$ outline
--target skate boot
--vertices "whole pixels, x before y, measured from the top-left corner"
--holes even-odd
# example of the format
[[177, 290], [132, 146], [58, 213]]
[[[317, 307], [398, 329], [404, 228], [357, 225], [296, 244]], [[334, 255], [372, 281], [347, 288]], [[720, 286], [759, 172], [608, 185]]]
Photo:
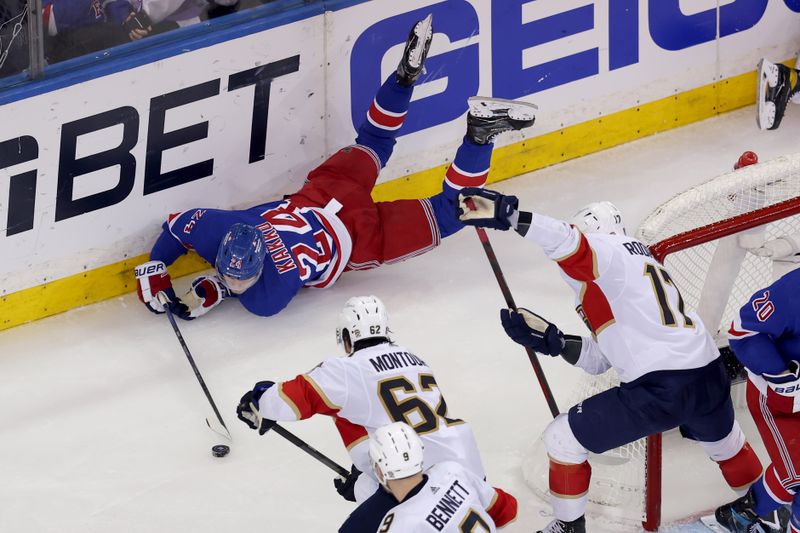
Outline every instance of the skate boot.
[[766, 533], [784, 533], [789, 531], [789, 524], [792, 514], [791, 507], [783, 505], [768, 515], [760, 515], [759, 518], [762, 524], [762, 527]]
[[429, 14], [426, 18], [416, 23], [410, 32], [405, 47], [403, 55], [396, 72], [398, 83], [403, 86], [408, 87], [413, 85], [424, 71], [424, 63], [430, 47], [432, 39], [432, 14]]
[[536, 105], [524, 102], [475, 96], [468, 99], [469, 110], [467, 120], [468, 125], [467, 138], [474, 143], [484, 145], [492, 142], [497, 135], [504, 132], [519, 130], [532, 126], [535, 120], [535, 113], [538, 109]]
[[757, 92], [757, 122], [760, 129], [765, 130], [774, 130], [778, 128], [784, 115], [786, 106], [794, 92], [791, 82], [792, 69], [782, 64], [775, 64], [763, 58], [758, 65], [759, 75]]
[[570, 522], [561, 521], [556, 519], [552, 521], [542, 530], [537, 531], [537, 533], [584, 533], [586, 532], [584, 515], [575, 520]]
[[718, 523], [728, 531], [735, 533], [767, 533], [768, 531], [759, 518], [753, 509], [755, 502], [752, 489], [750, 489], [747, 494], [730, 503], [717, 508], [715, 512], [715, 517]]

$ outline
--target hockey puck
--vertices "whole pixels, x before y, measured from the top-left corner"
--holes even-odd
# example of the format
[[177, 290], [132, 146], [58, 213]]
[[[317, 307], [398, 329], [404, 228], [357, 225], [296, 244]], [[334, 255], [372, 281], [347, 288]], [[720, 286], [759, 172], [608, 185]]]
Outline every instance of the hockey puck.
[[224, 457], [228, 455], [230, 451], [229, 446], [222, 444], [214, 445], [211, 450], [214, 457]]

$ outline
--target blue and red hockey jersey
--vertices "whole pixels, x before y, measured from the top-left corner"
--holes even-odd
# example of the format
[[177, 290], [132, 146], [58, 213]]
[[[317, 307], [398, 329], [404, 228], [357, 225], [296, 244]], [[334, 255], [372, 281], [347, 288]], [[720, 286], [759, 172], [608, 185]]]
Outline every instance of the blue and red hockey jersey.
[[789, 388], [796, 388], [796, 384], [785, 385], [786, 380], [797, 379], [790, 373], [783, 376], [792, 361], [800, 361], [800, 299], [797, 295], [800, 290], [800, 269], [795, 269], [782, 277], [769, 286], [756, 292], [735, 317], [728, 333], [731, 348], [747, 369], [749, 379], [767, 399], [767, 404], [779, 411], [788, 412], [800, 412], [800, 396], [790, 393]]
[[800, 269], [795, 269], [777, 280], [772, 285], [756, 292], [740, 310], [729, 330], [730, 345], [739, 359], [748, 369], [757, 374], [778, 374], [787, 369], [790, 361], [800, 359], [800, 273]]
[[192, 249], [213, 266], [220, 242], [233, 224], [238, 222], [255, 226], [262, 231], [268, 252], [262, 274], [257, 283], [237, 297], [250, 312], [263, 316], [271, 316], [282, 310], [302, 287], [324, 288], [331, 285], [345, 269], [352, 247], [350, 236], [344, 225], [333, 212], [318, 208], [297, 208], [285, 200], [267, 203], [244, 210], [192, 209], [170, 216], [150, 253], [150, 260], [159, 260], [168, 265]]

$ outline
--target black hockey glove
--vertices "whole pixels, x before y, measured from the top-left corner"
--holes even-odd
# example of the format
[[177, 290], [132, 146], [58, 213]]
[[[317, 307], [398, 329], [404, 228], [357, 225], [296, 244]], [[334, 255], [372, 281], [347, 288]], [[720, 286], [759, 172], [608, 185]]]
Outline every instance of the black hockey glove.
[[463, 224], [502, 230], [507, 230], [516, 225], [518, 214], [518, 198], [510, 195], [503, 195], [498, 192], [481, 188], [469, 187], [461, 189], [458, 197], [457, 216]]
[[275, 384], [271, 381], [259, 381], [254, 388], [243, 395], [236, 409], [238, 419], [248, 425], [251, 429], [258, 430], [259, 435], [263, 435], [275, 425], [276, 421], [263, 418], [258, 411], [258, 403], [263, 393]]
[[362, 472], [354, 465], [352, 465], [350, 474], [345, 478], [338, 477], [334, 479], [334, 485], [338, 493], [346, 500], [354, 503], [356, 500], [354, 492], [355, 484]]
[[524, 308], [519, 308], [516, 312], [508, 309], [502, 309], [500, 313], [502, 325], [509, 337], [517, 343], [530, 348], [537, 352], [556, 357], [561, 354], [565, 346], [564, 334], [552, 323]]

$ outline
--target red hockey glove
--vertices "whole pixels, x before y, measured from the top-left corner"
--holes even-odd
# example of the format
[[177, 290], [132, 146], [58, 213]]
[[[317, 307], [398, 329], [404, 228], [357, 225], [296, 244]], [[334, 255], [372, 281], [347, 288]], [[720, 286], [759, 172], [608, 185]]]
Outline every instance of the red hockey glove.
[[224, 299], [230, 297], [231, 293], [219, 277], [215, 276], [199, 276], [193, 280], [190, 288], [183, 299], [187, 305], [187, 311], [186, 316], [180, 317], [189, 320], [196, 318], [205, 314], [213, 308], [220, 304]]
[[137, 294], [139, 298], [151, 312], [158, 314], [165, 313], [164, 307], [157, 297], [159, 293], [164, 293], [168, 300], [168, 306], [173, 313], [179, 316], [188, 313], [188, 309], [175, 294], [166, 265], [161, 261], [150, 261], [135, 267], [135, 275], [137, 282]]

